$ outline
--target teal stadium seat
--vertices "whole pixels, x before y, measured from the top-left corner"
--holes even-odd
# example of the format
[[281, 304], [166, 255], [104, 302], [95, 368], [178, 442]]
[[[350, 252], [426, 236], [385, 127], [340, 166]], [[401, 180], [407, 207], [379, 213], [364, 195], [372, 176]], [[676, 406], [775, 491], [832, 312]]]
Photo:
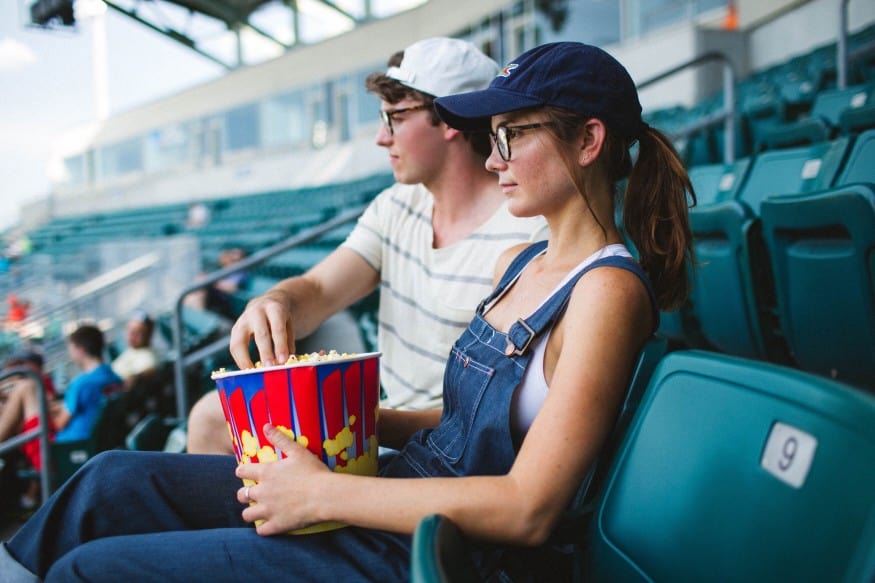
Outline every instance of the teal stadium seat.
[[844, 115], [846, 120], [860, 117], [860, 112], [868, 104], [872, 104], [872, 97], [875, 93], [875, 83], [853, 85], [842, 89], [829, 89], [818, 93], [808, 116], [799, 120], [770, 129], [763, 135], [762, 146], [768, 149], [811, 143], [827, 140], [839, 132]]
[[[743, 184], [750, 166], [750, 158], [744, 158], [729, 164], [718, 163], [693, 166], [688, 171], [691, 182], [696, 195], [698, 207], [707, 206], [734, 199]], [[703, 345], [693, 311], [689, 302], [677, 310], [670, 312], [663, 311], [660, 315], [659, 334], [685, 347], [695, 347]]]
[[[657, 367], [598, 498], [593, 520], [586, 526], [586, 544], [574, 579], [585, 581], [827, 581], [866, 582], [875, 578], [875, 415], [875, 398], [851, 387], [793, 369], [702, 351], [685, 351], [668, 354]], [[415, 532], [411, 574], [415, 583], [466, 580], [439, 577], [448, 570], [429, 568], [420, 544], [438, 538], [432, 530], [445, 519], [427, 517]], [[432, 550], [432, 563], [446, 561], [454, 546], [444, 541], [443, 554]]]
[[862, 182], [875, 182], [875, 128], [862, 133], [855, 139], [854, 144], [842, 171], [836, 182], [837, 186]]
[[760, 232], [759, 211], [762, 200], [771, 195], [792, 195], [828, 188], [834, 183], [848, 149], [849, 139], [844, 137], [828, 142], [788, 149], [763, 152], [754, 157], [748, 175], [734, 200], [693, 208], [690, 215], [697, 264], [691, 298], [693, 316], [708, 347], [739, 356], [784, 361], [786, 357], [773, 308], [774, 300], [768, 265]]
[[599, 581], [872, 581], [875, 569], [875, 398], [850, 387], [791, 369], [712, 353], [692, 351], [673, 353], [660, 363], [613, 467], [597, 511], [583, 569], [587, 579]]
[[780, 325], [795, 362], [804, 369], [875, 390], [875, 249], [875, 129], [860, 135], [837, 182], [845, 186], [809, 194], [768, 198], [761, 204], [762, 230], [770, 258], [775, 290], [775, 298]]

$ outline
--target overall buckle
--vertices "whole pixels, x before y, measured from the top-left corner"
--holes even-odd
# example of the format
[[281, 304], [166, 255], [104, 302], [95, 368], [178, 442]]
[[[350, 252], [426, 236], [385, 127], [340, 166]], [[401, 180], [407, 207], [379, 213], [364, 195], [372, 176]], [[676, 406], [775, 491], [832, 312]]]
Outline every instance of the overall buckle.
[[523, 344], [521, 348], [517, 348], [515, 343], [512, 337], [513, 325], [508, 335], [508, 344], [504, 354], [507, 356], [516, 355], [521, 356], [525, 353], [536, 334], [534, 330], [521, 318], [519, 318], [516, 323], [520, 325], [528, 334], [528, 336]]

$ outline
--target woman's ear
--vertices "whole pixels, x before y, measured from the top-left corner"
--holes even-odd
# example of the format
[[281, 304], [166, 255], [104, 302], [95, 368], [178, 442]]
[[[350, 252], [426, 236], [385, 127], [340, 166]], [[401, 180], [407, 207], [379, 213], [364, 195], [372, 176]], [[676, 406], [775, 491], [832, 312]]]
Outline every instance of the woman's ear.
[[586, 166], [593, 162], [599, 155], [603, 146], [606, 135], [606, 128], [603, 121], [593, 118], [584, 123], [580, 131], [580, 142], [579, 159], [578, 161], [581, 166]]

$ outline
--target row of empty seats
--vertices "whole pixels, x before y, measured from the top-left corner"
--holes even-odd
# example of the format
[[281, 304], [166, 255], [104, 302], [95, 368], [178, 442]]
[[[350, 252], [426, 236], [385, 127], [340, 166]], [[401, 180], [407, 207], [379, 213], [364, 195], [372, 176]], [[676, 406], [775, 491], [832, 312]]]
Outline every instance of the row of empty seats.
[[856, 136], [845, 136], [809, 145], [765, 151], [728, 165], [718, 164], [694, 167], [689, 170], [700, 204], [691, 212], [696, 258], [692, 298], [679, 314], [665, 314], [662, 332], [692, 347], [710, 348], [731, 354], [789, 364], [864, 387], [875, 388], [875, 296], [872, 258], [875, 238], [875, 128]]

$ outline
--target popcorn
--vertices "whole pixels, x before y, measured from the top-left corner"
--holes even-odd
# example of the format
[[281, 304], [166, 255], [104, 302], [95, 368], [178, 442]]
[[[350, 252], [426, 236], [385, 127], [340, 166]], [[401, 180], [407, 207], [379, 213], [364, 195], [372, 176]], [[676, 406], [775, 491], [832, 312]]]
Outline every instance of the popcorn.
[[[338, 353], [334, 348], [329, 351], [321, 350], [317, 352], [305, 353], [298, 355], [291, 354], [283, 366], [298, 364], [309, 363], [323, 362], [358, 356], [358, 353]], [[229, 372], [223, 367], [216, 370], [211, 373], [211, 379]], [[240, 369], [243, 371], [260, 369], [264, 367], [261, 361], [257, 361], [252, 368], [248, 368]]]

